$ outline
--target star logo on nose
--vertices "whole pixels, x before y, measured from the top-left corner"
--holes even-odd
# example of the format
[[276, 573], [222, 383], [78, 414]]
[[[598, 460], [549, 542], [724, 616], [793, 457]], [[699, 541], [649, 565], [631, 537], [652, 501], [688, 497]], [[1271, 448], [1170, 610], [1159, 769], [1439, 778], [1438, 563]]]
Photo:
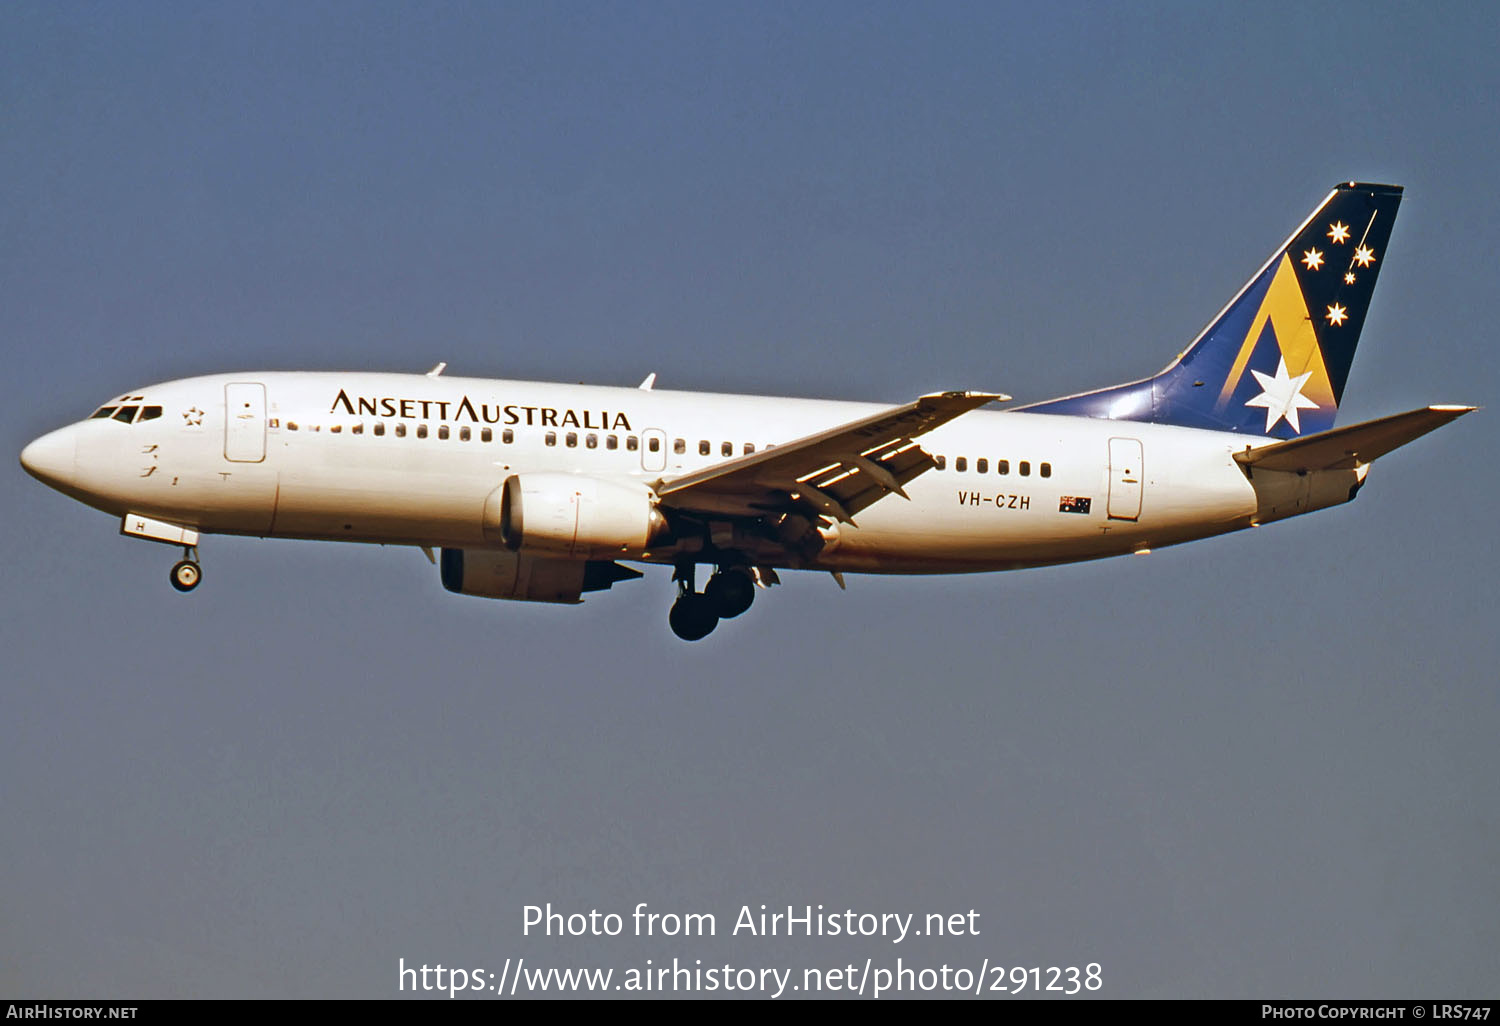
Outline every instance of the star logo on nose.
[[186, 425], [189, 426], [200, 426], [205, 412], [194, 406], [182, 414]]

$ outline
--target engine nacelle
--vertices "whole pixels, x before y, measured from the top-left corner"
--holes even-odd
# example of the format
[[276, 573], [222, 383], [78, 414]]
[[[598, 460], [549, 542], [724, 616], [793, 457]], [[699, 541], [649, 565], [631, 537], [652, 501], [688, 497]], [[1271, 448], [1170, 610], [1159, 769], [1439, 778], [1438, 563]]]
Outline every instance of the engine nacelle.
[[582, 593], [609, 589], [615, 583], [642, 577], [642, 573], [613, 562], [575, 560], [537, 556], [500, 549], [444, 549], [440, 558], [441, 581], [447, 590], [462, 594], [500, 599], [561, 603], [579, 603]]
[[511, 551], [598, 560], [639, 557], [667, 533], [667, 523], [657, 507], [654, 491], [643, 482], [609, 480], [562, 473], [536, 473], [510, 476], [486, 501], [484, 512], [484, 536], [504, 544]]
[[505, 550], [477, 549], [446, 549], [441, 550], [440, 569], [443, 586], [451, 592], [501, 599], [562, 603], [580, 603], [587, 563], [579, 560], [538, 558]]

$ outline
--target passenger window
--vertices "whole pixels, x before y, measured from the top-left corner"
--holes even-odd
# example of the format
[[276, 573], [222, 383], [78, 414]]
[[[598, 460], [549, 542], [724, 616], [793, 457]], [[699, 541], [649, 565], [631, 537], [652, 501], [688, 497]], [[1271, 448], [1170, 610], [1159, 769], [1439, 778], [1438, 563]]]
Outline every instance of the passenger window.
[[1052, 471], [1051, 464], [1048, 462], [1044, 462], [1040, 464], [1040, 476], [1044, 478], [1050, 478]]
[[116, 409], [114, 406], [106, 406], [100, 408], [92, 415], [91, 419], [106, 419], [112, 416]]
[[[492, 442], [494, 437], [492, 428], [487, 427], [481, 428], [480, 436], [481, 442], [486, 443]], [[502, 440], [506, 442], [510, 441], [509, 435], [512, 433], [507, 429], [502, 436]]]
[[[384, 436], [385, 432], [385, 424], [382, 422], [378, 422], [373, 425], [373, 434], [378, 437]], [[295, 430], [295, 427], [289, 423], [289, 429]]]
[[472, 436], [471, 428], [468, 426], [461, 426], [459, 434], [459, 441], [467, 442], [471, 440]]
[[606, 437], [606, 448], [609, 450], [618, 450], [619, 439], [617, 435], [612, 434], [607, 436]]
[[298, 426], [296, 422], [288, 421], [287, 424], [287, 431], [298, 431]]
[[363, 434], [363, 426], [362, 422], [354, 424], [351, 428], [351, 433], [357, 435]]
[[425, 439], [428, 435], [428, 426], [425, 422], [417, 426], [416, 431], [416, 437], [420, 439]]
[[754, 443], [744, 443], [743, 448], [743, 454], [748, 455], [754, 453], [756, 448]]
[[342, 425], [338, 424], [330, 426], [330, 433], [341, 433]]
[[946, 467], [946, 457], [940, 455], [934, 457], [935, 469], [942, 472]]
[[[502, 431], [501, 439], [503, 444], [512, 444], [514, 441], [514, 430], [507, 428]], [[483, 441], [489, 441], [493, 438], [492, 429], [487, 427], [483, 429]]]
[[[685, 439], [678, 438], [674, 440], [673, 449], [675, 454], [684, 454], [686, 451], [686, 444]], [[652, 451], [655, 451], [654, 447]]]
[[450, 436], [449, 425], [440, 425], [438, 429], [438, 436], [439, 440], [448, 440]]
[[700, 440], [699, 445], [699, 455], [709, 455], [711, 451], [711, 445], [709, 441], [705, 440]]
[[155, 405], [151, 405], [143, 408], [140, 418], [141, 421], [153, 420], [161, 417], [163, 413], [163, 407]]
[[597, 448], [598, 440], [597, 434], [589, 433], [585, 438], [585, 442], [586, 448], [591, 449]]
[[139, 408], [130, 406], [120, 406], [115, 414], [113, 419], [128, 424], [132, 422], [136, 413]]
[[958, 472], [963, 472], [967, 470], [967, 457], [957, 457], [955, 461], [955, 470]]
[[395, 425], [394, 433], [396, 437], [404, 438], [406, 435], [406, 425], [403, 423], [399, 423]]
[[985, 458], [979, 458], [976, 462], [976, 469], [979, 474], [987, 473], [988, 469], [988, 460]]
[[1031, 466], [1029, 461], [1021, 461], [1019, 464], [1019, 472], [1021, 476], [1030, 476]]
[[721, 444], [721, 455], [725, 457], [729, 457], [733, 455], [733, 443], [726, 441]]
[[631, 435], [626, 435], [626, 450], [633, 452], [638, 450], [638, 440], [637, 436]]
[[548, 431], [543, 439], [546, 446], [556, 446], [557, 434], [555, 431]]
[[568, 432], [566, 435], [566, 446], [570, 448], [576, 448], [578, 441], [578, 434], [575, 432]]
[[1009, 460], [1005, 459], [998, 460], [996, 465], [997, 473], [1001, 475], [1008, 475], [1010, 471], [1010, 465]]

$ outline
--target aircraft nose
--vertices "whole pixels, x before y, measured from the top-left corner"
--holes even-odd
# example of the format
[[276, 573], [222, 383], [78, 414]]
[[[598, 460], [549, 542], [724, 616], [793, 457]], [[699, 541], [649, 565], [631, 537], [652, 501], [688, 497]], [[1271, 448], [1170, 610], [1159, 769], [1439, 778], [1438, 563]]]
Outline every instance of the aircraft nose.
[[63, 428], [39, 437], [24, 448], [20, 455], [20, 462], [26, 471], [48, 485], [57, 486], [70, 484], [74, 478], [76, 463], [76, 436], [69, 428]]

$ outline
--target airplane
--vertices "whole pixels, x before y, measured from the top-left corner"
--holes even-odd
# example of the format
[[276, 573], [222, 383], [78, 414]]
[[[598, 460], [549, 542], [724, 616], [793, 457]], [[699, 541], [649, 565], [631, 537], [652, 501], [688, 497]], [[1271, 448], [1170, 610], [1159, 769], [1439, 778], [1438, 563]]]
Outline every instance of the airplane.
[[[1011, 570], [1137, 553], [1264, 524], [1349, 502], [1361, 490], [1373, 460], [1476, 408], [1437, 404], [1341, 428], [1333, 425], [1403, 193], [1400, 186], [1347, 182], [1336, 186], [1185, 350], [1159, 373], [1136, 381], [1002, 410], [981, 409], [1010, 397], [983, 391], [933, 392], [901, 405], [656, 390], [654, 373], [636, 388], [453, 377], [442, 363], [426, 374], [274, 372], [202, 376], [132, 389], [26, 446], [19, 459], [31, 476], [119, 520], [122, 534], [183, 548], [170, 583], [188, 593], [202, 581], [196, 546], [204, 533], [420, 546], [450, 592], [501, 599], [568, 604], [643, 574], [626, 563], [671, 564], [676, 590], [668, 621], [676, 636], [694, 642], [745, 611], [786, 570], [828, 571], [843, 588], [845, 573], [930, 574]], [[694, 581], [699, 564], [713, 568], [701, 592]]]

